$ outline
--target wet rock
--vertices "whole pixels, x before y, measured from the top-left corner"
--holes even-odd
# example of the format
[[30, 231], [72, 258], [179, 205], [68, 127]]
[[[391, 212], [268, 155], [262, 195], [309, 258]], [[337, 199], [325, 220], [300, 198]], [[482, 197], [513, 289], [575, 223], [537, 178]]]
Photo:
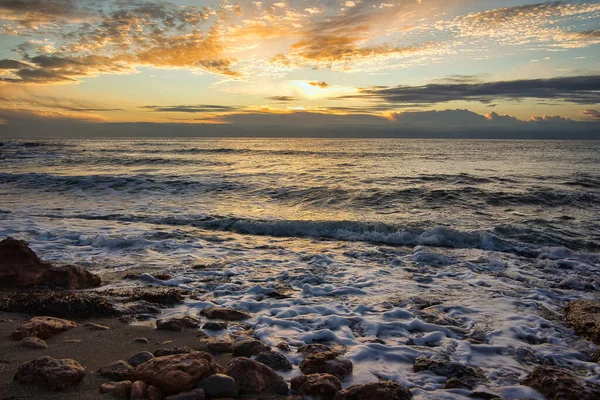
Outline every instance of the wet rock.
[[52, 317], [35, 317], [20, 324], [12, 335], [13, 340], [19, 340], [25, 337], [35, 336], [42, 339], [46, 339], [59, 333], [69, 330], [78, 326], [75, 322]]
[[152, 353], [146, 351], [142, 351], [142, 352], [137, 353], [131, 357], [128, 361], [131, 366], [135, 367], [155, 357]]
[[338, 353], [331, 351], [325, 352], [318, 352], [310, 354], [300, 363], [299, 368], [305, 375], [320, 373], [327, 373], [335, 376], [342, 380], [347, 376], [351, 374], [353, 370], [353, 366], [350, 360], [343, 358], [338, 358]]
[[206, 341], [206, 347], [209, 352], [215, 354], [232, 353], [233, 351], [233, 342], [228, 339], [211, 338]]
[[412, 399], [413, 395], [407, 388], [397, 383], [389, 381], [385, 381], [383, 382], [378, 382], [361, 385], [356, 385], [340, 391], [334, 397], [335, 400], [405, 400]]
[[195, 351], [194, 350], [186, 346], [182, 346], [184, 347], [174, 347], [170, 349], [163, 349], [165, 348], [155, 350], [153, 354], [154, 354], [155, 357], [161, 357], [170, 355], [185, 354], [191, 353]]
[[288, 359], [280, 353], [272, 351], [267, 351], [259, 353], [255, 360], [264, 364], [268, 366], [277, 371], [288, 371], [292, 369], [292, 366]]
[[520, 384], [529, 386], [536, 390], [545, 396], [550, 400], [589, 400], [600, 399], [600, 385], [587, 381], [582, 378], [577, 376], [572, 372], [566, 369], [552, 366], [536, 366], [533, 370]]
[[228, 308], [210, 307], [211, 308], [206, 308], [200, 311], [200, 314], [204, 316], [209, 319], [219, 319], [229, 321], [238, 321], [250, 318], [249, 314], [243, 311], [236, 310]]
[[597, 344], [600, 344], [600, 301], [588, 300], [577, 300], [569, 303], [565, 308], [565, 315], [568, 326], [575, 330], [576, 333]]
[[105, 294], [114, 298], [119, 298], [123, 300], [123, 302], [139, 302], [143, 301], [151, 304], [170, 307], [183, 302], [184, 298], [184, 293], [181, 289], [169, 288], [145, 287], [138, 287], [131, 289], [116, 289], [103, 291]]
[[31, 288], [41, 286], [56, 288], [77, 289], [91, 288], [100, 286], [101, 281], [99, 277], [78, 266], [69, 265], [63, 266], [55, 266], [50, 263], [42, 261], [28, 246], [26, 242], [8, 237], [0, 242], [0, 285], [15, 288]]
[[196, 387], [204, 390], [206, 395], [210, 398], [236, 398], [238, 394], [237, 391], [234, 378], [223, 374], [216, 374], [200, 381], [196, 386]]
[[215, 322], [211, 321], [206, 323], [202, 326], [202, 329], [214, 331], [225, 330], [228, 326], [226, 322]]
[[200, 327], [200, 321], [195, 318], [187, 316], [182, 317], [176, 317], [174, 318], [157, 320], [156, 325], [157, 329], [161, 330], [182, 331], [186, 331], [192, 329], [196, 329]]
[[167, 274], [163, 273], [161, 274], [154, 274], [152, 275], [155, 279], [164, 281], [169, 280], [173, 278], [172, 275]]
[[263, 352], [271, 350], [270, 346], [267, 345], [261, 341], [256, 339], [249, 338], [240, 340], [234, 343], [233, 350], [233, 357], [248, 357], [255, 356]]
[[236, 388], [239, 394], [266, 393], [287, 394], [288, 390], [288, 386], [284, 379], [269, 367], [259, 362], [243, 357], [239, 357], [231, 360], [227, 365], [223, 373], [231, 377], [235, 380]]
[[470, 398], [486, 400], [503, 400], [497, 393], [480, 390], [472, 392], [471, 392], [468, 397]]
[[336, 393], [342, 389], [340, 380], [335, 376], [328, 374], [313, 374], [309, 375], [303, 375], [292, 378], [291, 383], [291, 389], [305, 395], [312, 396], [318, 399], [333, 399]]
[[144, 344], [148, 344], [149, 342], [147, 338], [137, 338], [133, 340], [135, 342]]
[[418, 356], [415, 361], [413, 367], [414, 372], [430, 371], [435, 374], [449, 378], [456, 378], [473, 386], [477, 385], [478, 382], [484, 382], [487, 380], [481, 369], [477, 367], [466, 366], [458, 363], [439, 360], [437, 360], [424, 356]]
[[291, 349], [288, 343], [284, 342], [281, 342], [277, 344], [276, 347], [278, 349], [285, 352], [290, 352], [291, 350]]
[[92, 323], [85, 323], [84, 326], [86, 329], [91, 330], [96, 330], [101, 331], [106, 330], [110, 330], [110, 327], [98, 324]]
[[132, 385], [130, 393], [130, 398], [133, 400], [138, 400], [145, 399], [147, 396], [148, 385], [143, 381], [135, 381]]
[[96, 371], [102, 376], [115, 381], [122, 381], [129, 380], [133, 371], [133, 366], [123, 360], [118, 361], [114, 362], [100, 368]]
[[26, 337], [22, 339], [21, 338], [20, 342], [23, 346], [32, 349], [47, 349], [48, 347], [47, 343], [43, 340], [36, 337]]
[[204, 400], [206, 397], [204, 390], [200, 389], [195, 389], [193, 390], [166, 397], [165, 400]]
[[315, 344], [310, 344], [299, 347], [297, 350], [298, 353], [307, 354], [317, 353], [324, 352], [329, 352], [333, 350], [328, 346], [323, 344], [317, 344], [319, 343]]
[[445, 389], [466, 389], [471, 390], [473, 389], [473, 385], [471, 385], [459, 379], [455, 378], [450, 378], [446, 380], [445, 385]]
[[70, 359], [55, 359], [51, 357], [45, 356], [19, 366], [14, 378], [15, 381], [24, 384], [36, 384], [54, 390], [64, 390], [69, 388], [81, 381], [85, 375], [85, 369], [77, 361]]
[[147, 396], [149, 400], [162, 400], [166, 397], [165, 396], [164, 392], [158, 388], [154, 386], [150, 385], [147, 390]]
[[110, 393], [114, 396], [120, 398], [129, 398], [131, 391], [132, 386], [132, 382], [128, 380], [124, 381], [118, 382], [109, 382], [103, 383], [100, 387], [100, 393]]
[[146, 362], [135, 367], [132, 376], [135, 380], [142, 380], [168, 393], [179, 393], [183, 391], [192, 389], [198, 381], [215, 373], [216, 365], [213, 359], [208, 353], [202, 352], [194, 352], [186, 354], [180, 354], [154, 358]]

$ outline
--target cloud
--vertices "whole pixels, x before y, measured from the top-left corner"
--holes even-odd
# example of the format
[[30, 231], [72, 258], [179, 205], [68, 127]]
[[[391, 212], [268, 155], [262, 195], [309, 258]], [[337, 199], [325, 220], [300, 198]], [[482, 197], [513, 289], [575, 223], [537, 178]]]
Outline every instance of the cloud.
[[16, 60], [8, 59], [0, 59], [0, 70], [15, 70], [29, 67], [28, 65]]
[[203, 105], [188, 105], [166, 106], [144, 106], [140, 107], [140, 108], [157, 112], [168, 112], [191, 113], [209, 113], [230, 112], [235, 110], [238, 108], [227, 106], [201, 104]]
[[311, 82], [307, 82], [309, 83], [309, 85], [317, 87], [324, 89], [325, 89], [331, 86], [326, 82], [322, 81], [321, 82], [315, 81]]
[[272, 97], [267, 97], [264, 99], [280, 102], [290, 102], [300, 100], [296, 97], [292, 96], [270, 96]]
[[360, 98], [406, 105], [423, 104], [436, 104], [454, 101], [475, 101], [486, 103], [499, 99], [520, 100], [528, 98], [532, 99], [555, 100], [580, 104], [595, 104], [600, 103], [600, 76], [596, 75], [586, 76], [558, 77], [547, 79], [534, 79], [473, 83], [436, 83], [420, 86], [412, 86], [380, 87], [364, 89], [357, 95], [342, 96], [338, 98]]
[[587, 117], [594, 119], [599, 119], [600, 121], [600, 111], [593, 109], [586, 109], [582, 111], [581, 114]]

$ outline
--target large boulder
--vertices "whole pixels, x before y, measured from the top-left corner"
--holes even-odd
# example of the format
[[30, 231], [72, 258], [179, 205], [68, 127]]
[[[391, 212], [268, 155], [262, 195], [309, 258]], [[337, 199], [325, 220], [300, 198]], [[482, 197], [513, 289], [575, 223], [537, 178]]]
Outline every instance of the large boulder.
[[216, 365], [210, 354], [203, 352], [191, 352], [193, 353], [171, 355], [162, 357], [157, 357], [137, 366], [132, 373], [133, 380], [141, 380], [168, 393], [179, 393], [194, 388], [197, 382], [215, 373], [216, 371]]
[[311, 396], [318, 399], [323, 399], [325, 400], [332, 399], [336, 393], [342, 389], [340, 379], [330, 374], [313, 374], [309, 375], [303, 375], [292, 378], [291, 383], [291, 389], [305, 395]]
[[246, 312], [228, 308], [216, 307], [211, 307], [200, 310], [200, 314], [209, 319], [219, 319], [229, 321], [240, 321], [246, 319], [251, 316]]
[[91, 273], [78, 266], [69, 265], [63, 266], [55, 266], [50, 263], [42, 261], [28, 246], [26, 242], [8, 237], [0, 242], [0, 285], [15, 288], [31, 288], [41, 286], [55, 288], [78, 289], [91, 288], [100, 286], [101, 280], [98, 276]]
[[236, 341], [233, 345], [233, 357], [248, 357], [255, 356], [263, 352], [269, 351], [272, 349], [267, 345], [261, 341], [253, 338], [249, 338]]
[[200, 328], [200, 321], [195, 318], [187, 316], [181, 317], [175, 317], [167, 319], [161, 319], [156, 321], [156, 325], [157, 329], [162, 330], [181, 331], [185, 331]]
[[565, 316], [568, 325], [580, 335], [595, 343], [600, 345], [600, 301], [588, 300], [577, 300], [569, 303], [565, 308]]
[[331, 351], [325, 351], [323, 352], [315, 352], [308, 355], [299, 365], [300, 370], [306, 375], [320, 373], [332, 374], [342, 380], [353, 372], [353, 365], [350, 360], [343, 358], [338, 358], [339, 353]]
[[71, 359], [55, 359], [49, 356], [45, 356], [19, 366], [14, 378], [15, 381], [24, 384], [36, 384], [54, 390], [64, 390], [69, 388], [81, 381], [85, 375], [85, 368], [76, 361]]
[[344, 390], [342, 390], [335, 395], [334, 400], [407, 400], [412, 399], [413, 395], [408, 389], [397, 383], [389, 381], [385, 381], [381, 382], [377, 382], [361, 385], [352, 386]]
[[595, 400], [600, 399], [600, 385], [585, 380], [577, 376], [572, 372], [566, 369], [552, 366], [536, 366], [532, 372], [520, 383], [523, 385], [530, 386], [548, 398], [548, 400]]
[[238, 395], [234, 378], [223, 374], [214, 374], [209, 377], [204, 379], [195, 386], [204, 390], [206, 395], [210, 398], [236, 398]]
[[19, 340], [25, 337], [37, 337], [41, 339], [46, 339], [59, 333], [69, 330], [78, 326], [77, 323], [67, 320], [58, 318], [41, 316], [43, 317], [35, 317], [20, 324], [12, 335], [13, 340]]
[[231, 360], [227, 365], [223, 373], [231, 377], [235, 380], [236, 388], [239, 394], [248, 394], [267, 393], [288, 394], [288, 386], [284, 379], [269, 367], [259, 362], [243, 357], [239, 357]]
[[478, 367], [467, 366], [459, 363], [433, 359], [426, 356], [420, 356], [415, 359], [413, 367], [415, 373], [426, 371], [429, 371], [435, 374], [449, 378], [456, 378], [470, 385], [475, 386], [480, 382], [486, 382], [487, 380], [482, 370]]
[[268, 366], [277, 371], [288, 371], [292, 369], [292, 365], [286, 357], [280, 353], [272, 351], [267, 351], [259, 353], [255, 360], [264, 364]]
[[99, 368], [97, 372], [100, 375], [106, 378], [116, 381], [122, 381], [129, 380], [133, 371], [133, 367], [122, 359]]

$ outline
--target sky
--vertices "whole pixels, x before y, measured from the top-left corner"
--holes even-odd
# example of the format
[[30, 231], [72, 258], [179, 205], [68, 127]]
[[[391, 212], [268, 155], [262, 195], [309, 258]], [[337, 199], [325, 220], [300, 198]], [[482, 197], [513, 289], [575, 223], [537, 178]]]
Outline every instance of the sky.
[[539, 2], [523, 0], [285, 0], [265, 1], [201, 0], [0, 0], [0, 136], [32, 136], [403, 136], [600, 138], [600, 0]]

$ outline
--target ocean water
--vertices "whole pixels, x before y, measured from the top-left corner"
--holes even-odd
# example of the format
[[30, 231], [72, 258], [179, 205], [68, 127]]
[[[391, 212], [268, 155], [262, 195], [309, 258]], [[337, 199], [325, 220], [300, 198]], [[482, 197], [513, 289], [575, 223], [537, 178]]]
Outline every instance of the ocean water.
[[[572, 299], [598, 297], [600, 278], [600, 141], [374, 140], [281, 139], [169, 139], [107, 140], [5, 140], [0, 147], [0, 237], [11, 236], [26, 239], [44, 259], [78, 264], [97, 272], [142, 268], [148, 272], [168, 272], [175, 277], [166, 283], [147, 278], [147, 284], [172, 285], [200, 295], [167, 313], [193, 313], [212, 302], [250, 311], [257, 337], [273, 345], [284, 339], [295, 345], [330, 339], [345, 345], [356, 370], [343, 386], [386, 378], [408, 385], [418, 399], [460, 398], [468, 392], [443, 389], [444, 378], [426, 373], [412, 373], [412, 363], [418, 355], [439, 356], [484, 369], [488, 388], [505, 397], [544, 397], [518, 383], [535, 364], [550, 363], [578, 368], [592, 380], [599, 381], [600, 367], [585, 360], [595, 347], [579, 338], [561, 322], [561, 308]], [[265, 296], [276, 288], [292, 297], [276, 300]]]

